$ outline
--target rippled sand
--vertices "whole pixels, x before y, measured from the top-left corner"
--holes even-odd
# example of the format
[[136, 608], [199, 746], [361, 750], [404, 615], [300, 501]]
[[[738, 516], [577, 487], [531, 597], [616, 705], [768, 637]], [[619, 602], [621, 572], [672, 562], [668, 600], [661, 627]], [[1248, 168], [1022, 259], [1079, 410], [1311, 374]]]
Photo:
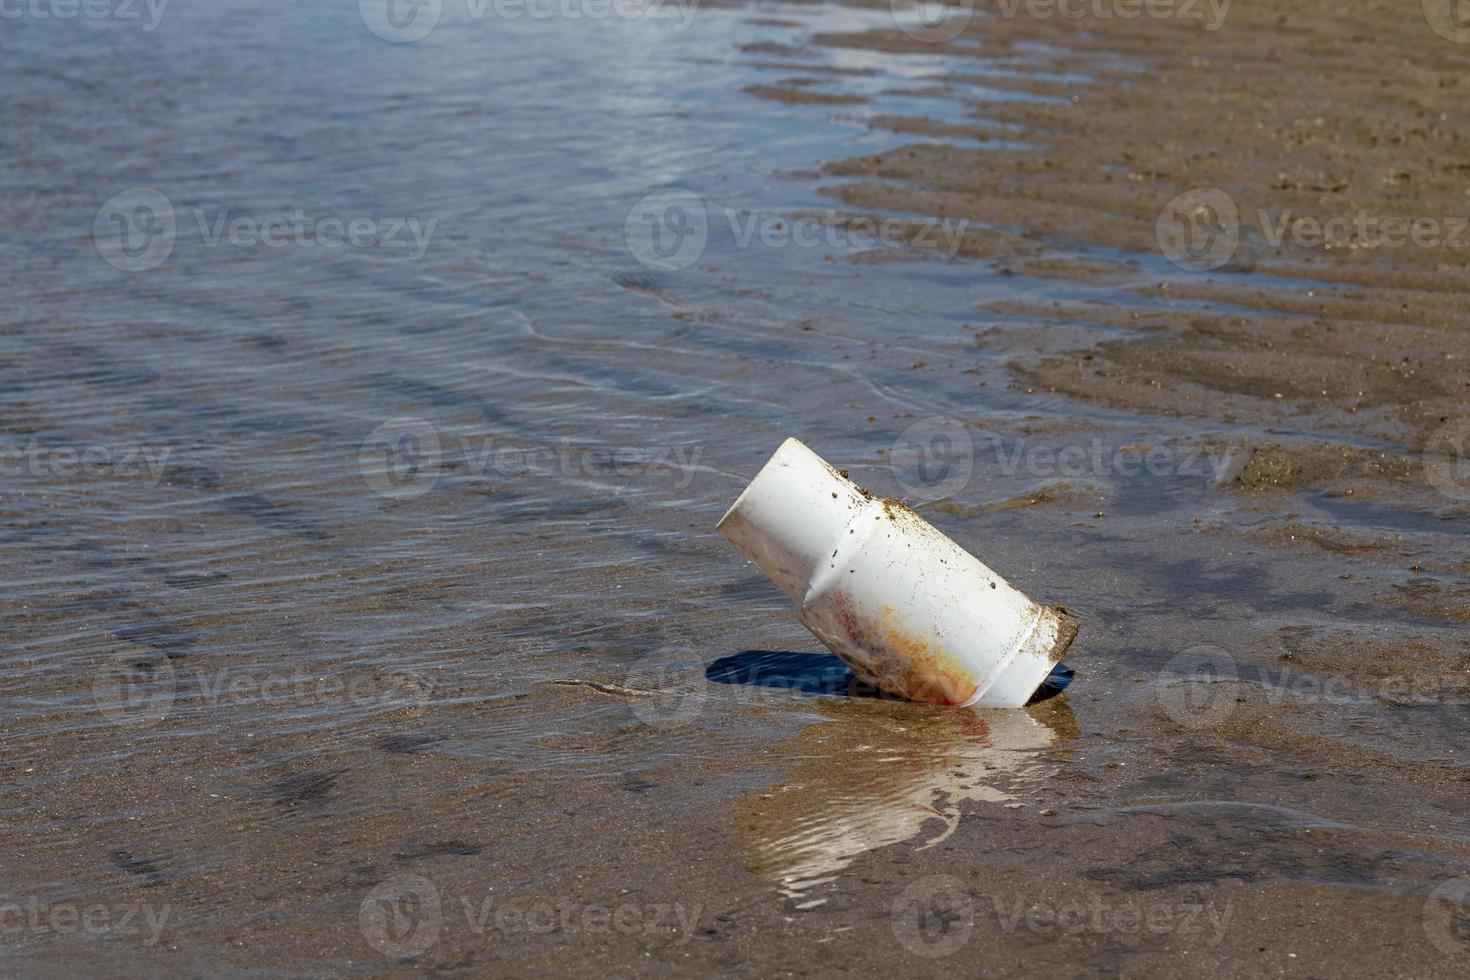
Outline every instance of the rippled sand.
[[[247, 7], [168, 6], [159, 24], [19, 17], [0, 36], [16, 84], [1, 107], [0, 524], [0, 728], [4, 826], [0, 928], [6, 976], [803, 974], [1452, 975], [1464, 964], [1470, 840], [1464, 805], [1469, 595], [1464, 468], [1452, 437], [1466, 405], [1461, 256], [1412, 252], [1273, 253], [1248, 235], [1230, 263], [1199, 273], [1162, 256], [1155, 222], [1176, 194], [1212, 183], [1254, 207], [1455, 214], [1464, 52], [1418, 16], [1376, 5], [1235, 3], [1220, 32], [1152, 21], [1088, 24], [985, 13], [945, 44], [897, 32], [888, 5], [701, 6], [692, 22], [477, 19], [452, 3], [422, 41], [382, 41], [351, 7], [265, 2]], [[877, 493], [897, 495], [1038, 600], [1063, 603], [1083, 621], [1069, 689], [1020, 713], [963, 714], [868, 696], [794, 621], [780, 593], [712, 533], [725, 507], [786, 435], [796, 435]], [[707, 240], [691, 261], [669, 265], [643, 196], [678, 189], [679, 222], [703, 215]], [[173, 215], [166, 248], [118, 236], [144, 189], [152, 222]]]

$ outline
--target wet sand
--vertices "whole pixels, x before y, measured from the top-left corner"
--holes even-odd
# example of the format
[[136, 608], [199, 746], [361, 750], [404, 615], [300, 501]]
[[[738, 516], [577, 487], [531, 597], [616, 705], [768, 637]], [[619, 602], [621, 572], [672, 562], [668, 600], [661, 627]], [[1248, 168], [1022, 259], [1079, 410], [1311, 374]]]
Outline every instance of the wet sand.
[[[1462, 415], [1470, 393], [1470, 336], [1463, 328], [1458, 291], [1470, 269], [1463, 149], [1465, 48], [1437, 36], [1417, 10], [1404, 14], [1373, 4], [1305, 3], [1284, 11], [1271, 3], [1235, 2], [1218, 31], [1176, 18], [1006, 18], [990, 3], [952, 43], [991, 56], [1024, 44], [1053, 46], [1037, 56], [1038, 69], [1087, 74], [1087, 84], [1002, 82], [1055, 101], [975, 100], [974, 111], [989, 123], [1025, 133], [1026, 149], [988, 150], [918, 142], [889, 153], [830, 163], [824, 172], [850, 179], [832, 192], [848, 203], [957, 217], [1016, 231], [1025, 272], [1072, 280], [1092, 273], [1044, 259], [1061, 244], [1159, 254], [1158, 220], [1176, 196], [1205, 189], [1224, 191], [1239, 210], [1241, 241], [1220, 271], [1179, 282], [1123, 261], [1112, 273], [1120, 295], [1106, 311], [1061, 311], [1132, 335], [1021, 365], [1020, 377], [1072, 397], [1127, 409], [1371, 439], [1415, 462], [1431, 435]], [[820, 36], [820, 43], [895, 51], [927, 50], [927, 44], [896, 30]], [[1267, 232], [1301, 220], [1325, 224], [1348, 218], [1321, 242], [1271, 244]], [[1428, 221], [1422, 247], [1381, 223]], [[977, 239], [970, 254], [1004, 260], [1014, 249]], [[1130, 295], [1177, 300], [1174, 312], [1161, 318], [1153, 301], [1130, 309]], [[881, 119], [874, 124], [923, 135], [924, 119]], [[954, 85], [994, 77], [956, 75]]]
[[[1441, 976], [1464, 970], [1470, 864], [1466, 708], [1470, 700], [1469, 492], [1443, 429], [1465, 415], [1469, 346], [1457, 306], [1466, 259], [1453, 249], [1271, 248], [1253, 224], [1218, 269], [1179, 268], [1161, 253], [1158, 215], [1182, 192], [1217, 187], [1242, 211], [1451, 217], [1469, 211], [1459, 147], [1467, 50], [1433, 34], [1415, 6], [1233, 3], [1223, 26], [986, 15], [939, 45], [891, 29], [886, 6], [730, 6], [683, 59], [657, 60], [636, 33], [618, 58], [527, 32], [509, 77], [490, 76], [481, 34], [437, 32], [429, 56], [364, 47], [345, 65], [264, 44], [216, 49], [219, 36], [340, 37], [303, 9], [251, 26], [208, 11], [198, 46], [25, 48], [52, 68], [4, 112], [16, 149], [4, 172], [13, 310], [3, 323], [5, 445], [149, 444], [172, 451], [160, 480], [125, 464], [72, 476], [11, 471], [5, 491], [3, 856], [0, 959], [14, 976], [1128, 975]], [[1019, 713], [968, 714], [872, 697], [793, 622], [782, 595], [712, 533], [723, 509], [786, 434], [798, 434], [877, 493], [899, 496], [1038, 600], [1063, 604], [1081, 620], [1068, 689]], [[153, 183], [185, 203], [444, 216], [423, 264], [305, 251], [239, 253], [183, 242], [155, 274], [114, 274], [86, 237], [98, 204], [123, 185]], [[688, 270], [648, 271], [625, 252], [623, 219], [648, 186], [649, 160], [721, 205], [815, 214], [817, 190], [852, 220], [901, 217], [912, 248], [711, 249]], [[404, 417], [427, 422], [440, 448], [389, 485], [377, 457]], [[951, 260], [918, 238], [932, 217], [969, 221]], [[771, 130], [699, 129], [689, 107], [770, 121]], [[657, 466], [619, 468], [615, 447], [666, 451]], [[103, 54], [131, 84], [83, 89]], [[564, 70], [515, 89], [551, 51]], [[123, 183], [99, 182], [83, 133]], [[180, 119], [153, 120], [155, 91], [168, 91]], [[939, 434], [947, 467], [921, 466]]]
[[[1088, 649], [1100, 657], [1147, 649], [1158, 635], [1200, 634], [1195, 661], [1228, 660], [1228, 673], [1163, 711], [1149, 711], [1129, 697], [1127, 672], [1100, 666], [1119, 686], [1080, 685], [1073, 697], [1104, 700], [1069, 769], [1047, 788], [1067, 798], [1018, 874], [972, 869], [969, 893], [1104, 893], [1164, 903], [1221, 902], [1238, 914], [1222, 947], [1198, 941], [1108, 941], [1015, 950], [989, 942], [982, 962], [1022, 973], [1073, 966], [1146, 975], [1193, 970], [1234, 975], [1418, 976], [1449, 968], [1442, 949], [1426, 941], [1424, 894], [1464, 868], [1465, 708], [1470, 690], [1465, 479], [1446, 475], [1462, 457], [1470, 392], [1470, 340], [1461, 303], [1467, 272], [1464, 73], [1468, 49], [1435, 36], [1419, 13], [1371, 3], [1235, 4], [1218, 32], [1170, 19], [1004, 17], [989, 3], [948, 46], [991, 58], [1033, 45], [1040, 69], [1090, 76], [1079, 84], [952, 74], [946, 84], [1011, 85], [1049, 101], [974, 100], [974, 127], [889, 116], [871, 122], [919, 140], [885, 153], [828, 163], [829, 193], [848, 205], [967, 219], [988, 230], [966, 237], [964, 252], [1012, 273], [1117, 287], [1110, 301], [982, 303], [982, 310], [1006, 320], [1014, 390], [1050, 394], [1120, 412], [1131, 428], [1148, 419], [1189, 418], [1212, 451], [1233, 459], [1188, 526], [1177, 507], [1161, 526], [1206, 537], [1183, 548], [1190, 578], [1212, 564], [1232, 567], [1254, 613], [1244, 620], [1211, 602], [1191, 629], [1145, 599], [1152, 630], [1104, 600], [1081, 599]], [[1176, 196], [1203, 188], [1223, 190], [1240, 210], [1238, 247], [1214, 268], [1169, 268], [1136, 256], [1168, 254], [1158, 226]], [[1359, 216], [1431, 221], [1425, 247], [1355, 235], [1276, 246], [1266, 235], [1278, 222]], [[1032, 506], [1058, 520], [1079, 515], [1065, 482], [998, 503], [940, 502], [933, 509], [970, 520], [1001, 507]], [[897, 29], [819, 35], [813, 43], [894, 52], [930, 51], [932, 45]], [[960, 829], [975, 850], [1008, 849], [1005, 819]], [[1057, 322], [1084, 325], [1076, 347], [1028, 352]], [[1121, 539], [1110, 560], [1131, 569], [1173, 567], [1158, 550], [1146, 560]], [[1326, 813], [1366, 815], [1385, 806], [1389, 820], [1311, 826]], [[976, 141], [974, 148], [921, 141], [926, 134]], [[997, 135], [1025, 140], [1024, 149], [987, 148]], [[1135, 801], [1127, 817], [1090, 815]], [[1135, 607], [1148, 588], [1115, 597]]]

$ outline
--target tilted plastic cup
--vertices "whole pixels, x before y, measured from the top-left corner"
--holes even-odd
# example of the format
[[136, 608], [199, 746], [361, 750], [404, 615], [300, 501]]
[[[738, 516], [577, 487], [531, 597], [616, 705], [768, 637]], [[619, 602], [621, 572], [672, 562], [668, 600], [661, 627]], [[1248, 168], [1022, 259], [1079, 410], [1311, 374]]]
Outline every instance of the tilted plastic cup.
[[1075, 638], [1079, 624], [1061, 608], [1040, 606], [900, 502], [871, 496], [794, 438], [788, 438], [718, 523], [717, 530], [793, 599], [799, 621], [863, 679], [884, 691], [919, 702], [968, 706], [1017, 707], [1025, 705]]

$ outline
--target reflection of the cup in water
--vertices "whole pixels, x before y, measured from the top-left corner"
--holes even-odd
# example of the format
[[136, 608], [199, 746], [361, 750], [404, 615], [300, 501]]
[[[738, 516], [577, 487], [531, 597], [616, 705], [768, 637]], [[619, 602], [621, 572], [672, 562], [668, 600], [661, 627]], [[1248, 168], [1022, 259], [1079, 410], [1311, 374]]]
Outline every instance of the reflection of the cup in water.
[[1075, 723], [1063, 701], [1053, 702], [1041, 709], [988, 711], [936, 710], [910, 705], [866, 701], [818, 706], [834, 720], [815, 723], [779, 750], [798, 761], [778, 785], [747, 794], [735, 803], [737, 828], [752, 871], [777, 880], [781, 893], [805, 909], [826, 900], [810, 896], [812, 890], [830, 881], [862, 852], [928, 835], [918, 847], [930, 847], [949, 837], [957, 826], [964, 802], [1005, 803], [1015, 792], [1044, 778], [1050, 771], [1039, 750], [1075, 732]]

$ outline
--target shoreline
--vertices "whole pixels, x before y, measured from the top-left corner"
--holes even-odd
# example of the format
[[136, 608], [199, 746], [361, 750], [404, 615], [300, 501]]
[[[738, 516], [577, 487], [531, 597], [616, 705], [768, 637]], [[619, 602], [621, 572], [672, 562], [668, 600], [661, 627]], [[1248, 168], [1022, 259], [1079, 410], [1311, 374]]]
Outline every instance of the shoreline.
[[[1021, 380], [1087, 402], [1151, 412], [1161, 410], [1160, 388], [1188, 415], [1217, 422], [1233, 416], [1331, 435], [1351, 433], [1384, 440], [1411, 462], [1441, 427], [1462, 415], [1470, 394], [1470, 332], [1460, 328], [1456, 280], [1470, 274], [1470, 231], [1460, 230], [1466, 248], [1454, 249], [1456, 215], [1470, 215], [1470, 172], [1457, 155], [1470, 117], [1462, 100], [1459, 70], [1470, 64], [1470, 48], [1444, 40], [1418, 15], [1314, 0], [1284, 15], [1264, 3], [1235, 2], [1222, 29], [1211, 32], [1167, 20], [1068, 20], [985, 16], [989, 3], [956, 39], [940, 45], [916, 40], [898, 30], [816, 35], [814, 44], [906, 53], [937, 52], [1001, 56], [1025, 46], [1040, 71], [1089, 75], [1084, 84], [952, 74], [944, 82], [960, 87], [976, 80], [1064, 102], [980, 99], [972, 109], [986, 135], [1026, 132], [1027, 149], [997, 149], [918, 141], [892, 151], [827, 163], [822, 175], [845, 181], [824, 190], [840, 202], [1016, 229], [1015, 235], [971, 235], [966, 242], [968, 256], [1007, 263], [1020, 245], [1020, 273], [1075, 282], [1097, 279], [1098, 268], [1077, 255], [1068, 242], [1166, 258], [1165, 219], [1192, 220], [1179, 196], [1215, 193], [1238, 208], [1236, 246], [1164, 280], [1128, 267], [1101, 271], [1121, 284], [1141, 275], [1145, 282], [1119, 289], [1142, 310], [1167, 296], [1240, 309], [1221, 312], [1180, 311], [1151, 321], [1148, 335], [1021, 364]], [[1341, 232], [1386, 225], [1393, 240], [1413, 238], [1408, 248], [1310, 246], [1325, 228]], [[873, 121], [896, 132], [980, 136], [965, 128], [904, 116]], [[1250, 220], [1259, 211], [1274, 216], [1267, 235]], [[1325, 296], [1300, 280], [1339, 287]], [[1278, 231], [1289, 239], [1277, 248], [1268, 239]], [[1356, 63], [1370, 40], [1374, 57]], [[1434, 237], [1444, 248], [1414, 247]], [[1344, 35], [1344, 20], [1361, 28]]]

